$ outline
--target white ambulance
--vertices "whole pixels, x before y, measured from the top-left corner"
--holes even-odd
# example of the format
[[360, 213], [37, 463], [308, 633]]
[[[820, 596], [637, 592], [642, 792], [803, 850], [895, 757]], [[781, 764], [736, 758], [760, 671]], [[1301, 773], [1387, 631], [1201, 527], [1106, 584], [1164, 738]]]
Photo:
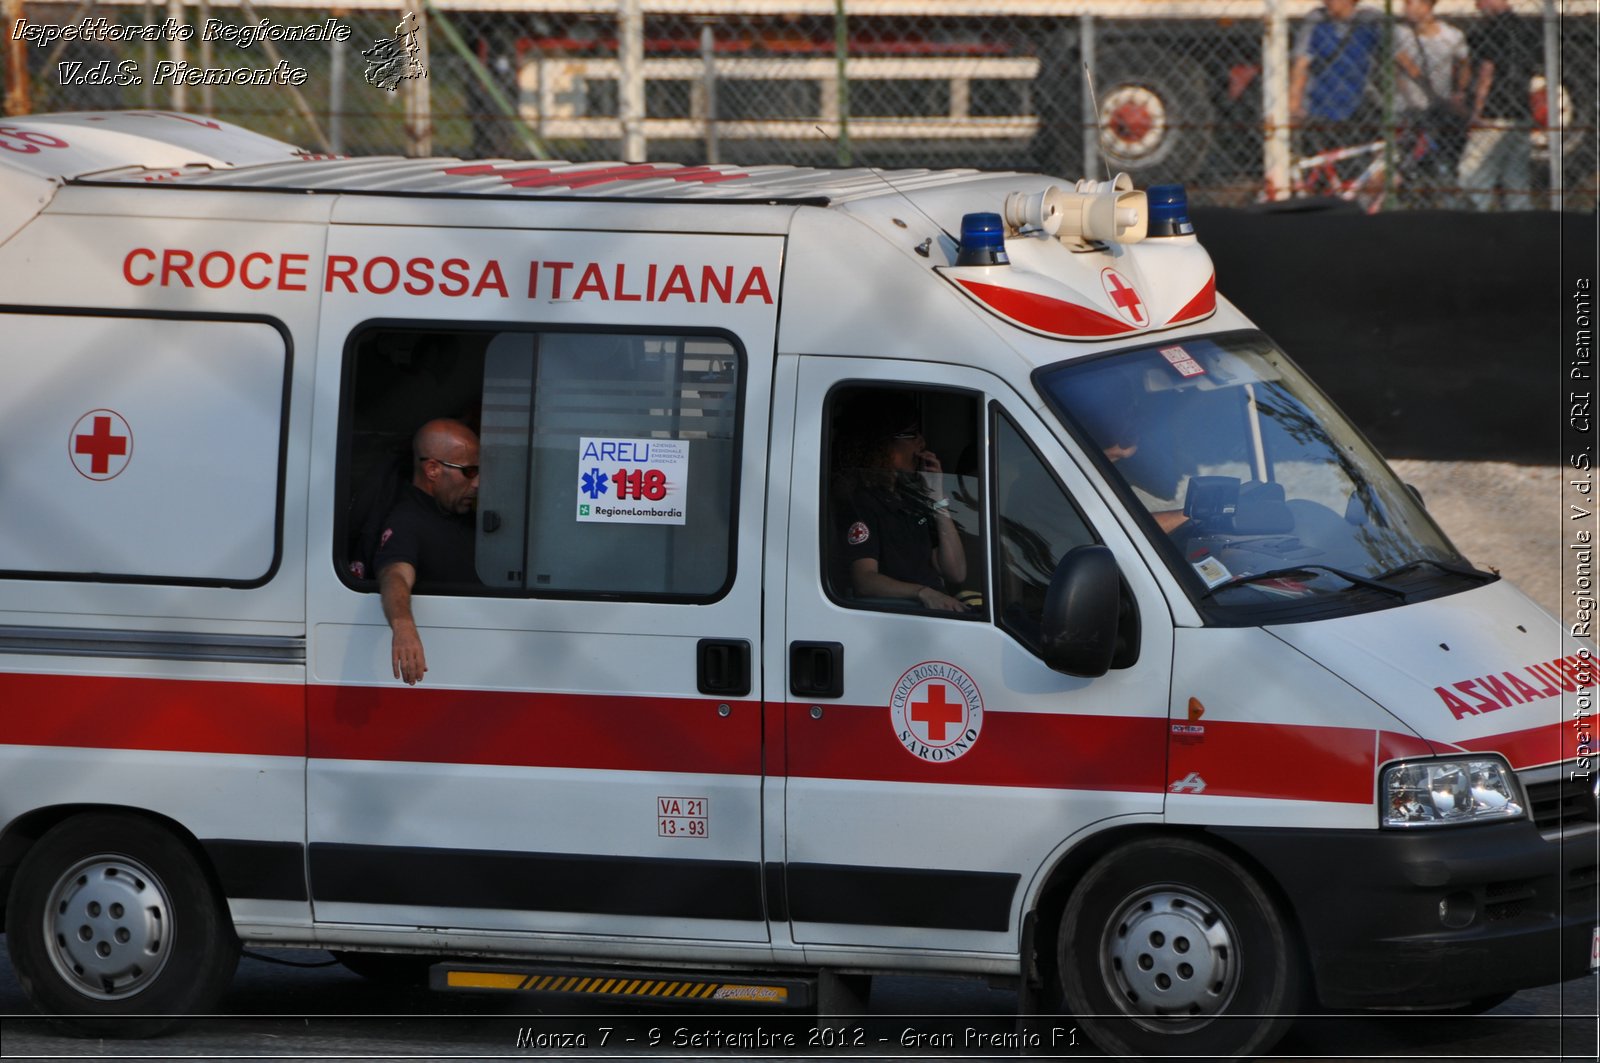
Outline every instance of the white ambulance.
[[[1146, 192], [1027, 174], [317, 157], [226, 124], [180, 114], [130, 111], [5, 119], [0, 132], [0, 894], [17, 975], [40, 1010], [99, 1022], [204, 1012], [227, 982], [242, 945], [330, 948], [358, 970], [431, 962], [438, 986], [572, 993], [585, 1001], [670, 997], [805, 1004], [874, 972], [952, 973], [1017, 985], [1024, 1010], [1069, 1017], [1109, 1052], [1207, 1054], [1260, 1051], [1310, 1009], [1476, 1007], [1590, 971], [1597, 926], [1592, 651], [1505, 581], [1468, 564], [1364, 439], [1269, 339], [1221, 297], [1178, 186]], [[434, 455], [412, 453], [414, 430], [440, 416], [471, 426], [481, 443], [472, 528], [476, 581], [419, 588], [413, 604], [429, 670], [415, 686], [397, 680], [365, 532]]]

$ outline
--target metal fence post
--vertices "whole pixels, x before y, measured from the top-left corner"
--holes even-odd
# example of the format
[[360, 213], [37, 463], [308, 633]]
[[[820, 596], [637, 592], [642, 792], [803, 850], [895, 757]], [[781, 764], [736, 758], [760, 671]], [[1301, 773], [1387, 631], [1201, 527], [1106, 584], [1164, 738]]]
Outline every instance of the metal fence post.
[[715, 49], [714, 30], [709, 22], [702, 25], [700, 41], [703, 70], [704, 114], [704, 131], [706, 163], [714, 166], [718, 162]]
[[850, 139], [850, 112], [848, 66], [849, 39], [845, 0], [835, 0], [834, 4], [836, 109], [838, 122], [838, 135], [836, 141], [836, 163], [841, 166], [849, 166], [852, 161], [852, 151]]
[[1395, 17], [1393, 0], [1384, 0], [1384, 28], [1380, 52], [1380, 85], [1382, 104], [1382, 136], [1384, 145], [1383, 210], [1396, 209], [1395, 192], [1397, 185], [1397, 168], [1399, 160], [1396, 141], [1395, 76], [1395, 44], [1394, 39]]
[[[174, 78], [171, 89], [171, 106], [174, 111], [184, 112], [187, 102], [186, 87], [182, 78]], [[182, 64], [185, 59], [185, 42], [175, 35], [169, 40], [168, 57], [174, 64]], [[181, 26], [186, 20], [184, 0], [168, 0], [168, 17]]]
[[347, 42], [329, 41], [330, 63], [328, 102], [329, 118], [329, 130], [328, 139], [331, 152], [337, 154], [343, 153], [343, 121], [345, 65], [345, 50], [348, 46]]
[[[199, 63], [202, 68], [212, 67], [213, 54], [212, 43], [205, 37], [204, 30], [211, 11], [209, 0], [197, 0], [197, 8]], [[202, 81], [200, 92], [201, 99], [200, 106], [201, 112], [209, 117], [215, 114], [214, 87], [206, 81]]]
[[1285, 0], [1267, 0], [1262, 49], [1263, 164], [1265, 192], [1267, 200], [1287, 200], [1291, 193], [1291, 118], [1288, 86], [1290, 75], [1290, 34]]
[[3, 23], [5, 36], [2, 45], [6, 63], [5, 69], [4, 106], [0, 110], [0, 114], [16, 116], [31, 113], [30, 88], [27, 61], [27, 45], [25, 41], [14, 39], [13, 26], [25, 16], [25, 0], [0, 0], [4, 13]]
[[647, 150], [643, 127], [645, 112], [643, 60], [643, 20], [641, 0], [620, 0], [618, 109], [622, 135], [621, 150], [625, 162], [646, 162]]
[[[156, 63], [157, 47], [154, 39], [147, 39], [142, 46], [141, 67], [146, 73], [143, 79], [142, 90], [143, 107], [149, 111], [156, 108], [156, 94], [152, 74]], [[155, 0], [143, 0], [142, 8], [144, 25], [154, 24], [156, 20], [155, 16], [157, 8]]]
[[[405, 119], [408, 155], [412, 157], [426, 157], [432, 155], [431, 77], [425, 76], [406, 78], [405, 83]], [[422, 0], [405, 0], [405, 12], [412, 16], [416, 26], [419, 53], [418, 60], [425, 72], [429, 70], [429, 48], [428, 15]]]
[[1561, 110], [1562, 61], [1559, 22], [1560, 16], [1555, 0], [1544, 0], [1543, 27], [1543, 63], [1545, 71], [1546, 115], [1548, 166], [1550, 197], [1550, 209], [1562, 210], [1564, 177], [1563, 138], [1565, 124]]
[[1092, 178], [1100, 169], [1100, 117], [1092, 81], [1096, 58], [1096, 36], [1094, 15], [1086, 13], [1079, 17], [1079, 44], [1080, 58], [1084, 69], [1078, 73], [1085, 83], [1080, 110], [1083, 128], [1082, 141], [1083, 164], [1081, 168], [1081, 177]]

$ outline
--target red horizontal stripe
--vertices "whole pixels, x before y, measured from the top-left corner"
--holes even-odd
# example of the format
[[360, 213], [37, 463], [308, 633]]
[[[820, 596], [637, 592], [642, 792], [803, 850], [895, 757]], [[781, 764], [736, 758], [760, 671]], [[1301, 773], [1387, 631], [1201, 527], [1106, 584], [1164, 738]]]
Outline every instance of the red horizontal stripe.
[[[978, 742], [963, 757], [944, 763], [926, 763], [899, 745], [886, 706], [825, 705], [821, 720], [810, 717], [811, 702], [774, 705], [735, 700], [727, 717], [717, 714], [718, 700], [356, 687], [0, 673], [0, 744], [471, 764], [756, 775], [765, 767], [776, 775], [894, 782], [1154, 792], [1197, 772], [1206, 782], [1205, 794], [1358, 803], [1371, 802], [1376, 757], [1385, 760], [1449, 751], [1449, 743], [1358, 729], [1205, 720], [1203, 734], [1172, 734], [1170, 769], [1167, 765], [1167, 719], [988, 711]], [[1576, 731], [1560, 723], [1457, 743], [1468, 750], [1503, 753], [1519, 768], [1575, 757]]]
[[1069, 338], [1098, 337], [1116, 335], [1137, 331], [1134, 326], [1080, 305], [1039, 294], [961, 279], [957, 282], [982, 303], [1002, 315], [1037, 331]]
[[985, 711], [980, 736], [968, 752], [956, 760], [930, 764], [903, 748], [895, 734], [889, 707], [825, 704], [820, 719], [812, 719], [810, 701], [787, 706], [787, 748], [789, 776], [898, 782], [1148, 792], [1162, 790], [1167, 719]]
[[1176, 782], [1195, 772], [1205, 781], [1205, 796], [1226, 796], [1369, 804], [1375, 800], [1375, 732], [1365, 729], [1288, 725], [1233, 721], [1205, 721], [1203, 734], [1173, 736], [1171, 777]]
[[305, 756], [305, 688], [299, 684], [282, 684], [0, 673], [0, 744], [288, 756]]
[[[657, 697], [466, 691], [395, 687], [316, 686], [309, 688], [310, 756], [317, 758], [592, 769], [759, 775], [762, 769], [761, 707], [759, 703]], [[718, 704], [729, 704], [729, 716], [718, 715]]]
[[[1465, 749], [1476, 752], [1498, 752], [1506, 757], [1514, 768], [1525, 768], [1554, 763], [1579, 756], [1579, 728], [1569, 720], [1538, 727], [1479, 738], [1461, 740], [1457, 744]], [[1594, 748], [1594, 730], [1587, 726], [1582, 729], [1588, 737], [1586, 753]]]

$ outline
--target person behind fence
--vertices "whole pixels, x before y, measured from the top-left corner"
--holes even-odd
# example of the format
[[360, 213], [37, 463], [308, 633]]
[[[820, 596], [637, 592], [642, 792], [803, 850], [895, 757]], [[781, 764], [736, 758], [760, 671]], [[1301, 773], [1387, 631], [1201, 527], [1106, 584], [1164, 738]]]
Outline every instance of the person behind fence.
[[1429, 138], [1426, 152], [1422, 157], [1422, 179], [1432, 187], [1452, 185], [1465, 141], [1468, 113], [1466, 94], [1468, 79], [1468, 52], [1465, 36], [1460, 30], [1435, 18], [1435, 0], [1405, 0], [1405, 25], [1395, 33], [1395, 53], [1398, 121], [1403, 127], [1417, 131]]
[[1530, 84], [1543, 53], [1542, 30], [1537, 20], [1512, 13], [1508, 0], [1477, 0], [1477, 9], [1483, 17], [1475, 21], [1466, 36], [1472, 73], [1470, 85], [1470, 126], [1459, 169], [1459, 183], [1475, 209], [1486, 212], [1495, 208], [1497, 191], [1502, 195], [1504, 208], [1529, 207], [1532, 188]]
[[1301, 27], [1294, 46], [1289, 89], [1291, 116], [1298, 129], [1300, 154], [1309, 155], [1378, 135], [1377, 121], [1369, 81], [1382, 42], [1381, 17], [1376, 11], [1358, 6], [1358, 0], [1325, 0], [1322, 8], [1311, 11]]
[[[485, 33], [475, 40], [473, 51], [476, 67], [469, 63], [463, 73], [465, 98], [472, 129], [472, 154], [474, 158], [506, 158], [514, 154], [516, 147], [513, 132], [515, 118], [507, 114], [503, 105], [517, 99], [517, 79], [514, 49], [501, 46], [493, 34]], [[495, 88], [484, 84], [486, 78]]]
[[413, 437], [413, 479], [389, 514], [377, 551], [375, 565], [384, 614], [392, 633], [391, 660], [394, 677], [414, 685], [428, 671], [422, 643], [412, 612], [411, 594], [451, 586], [480, 584], [476, 571], [474, 512], [479, 486], [479, 442], [472, 430], [459, 421], [438, 418], [423, 425]]
[[877, 394], [848, 411], [840, 426], [834, 501], [839, 547], [847, 565], [849, 586], [856, 597], [903, 599], [935, 611], [967, 612], [970, 608], [947, 591], [966, 578], [966, 557], [950, 508], [941, 460], [926, 444], [916, 404], [907, 396]]

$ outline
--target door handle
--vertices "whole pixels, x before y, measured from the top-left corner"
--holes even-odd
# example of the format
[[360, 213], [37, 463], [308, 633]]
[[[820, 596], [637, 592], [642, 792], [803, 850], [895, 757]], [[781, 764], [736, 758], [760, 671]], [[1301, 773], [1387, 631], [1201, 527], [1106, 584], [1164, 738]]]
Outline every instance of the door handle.
[[843, 692], [843, 645], [837, 642], [796, 642], [791, 643], [790, 670], [790, 690], [794, 696], [806, 698], [840, 698]]
[[751, 690], [750, 643], [746, 640], [720, 639], [701, 639], [697, 644], [697, 683], [700, 694], [729, 697], [747, 696]]

